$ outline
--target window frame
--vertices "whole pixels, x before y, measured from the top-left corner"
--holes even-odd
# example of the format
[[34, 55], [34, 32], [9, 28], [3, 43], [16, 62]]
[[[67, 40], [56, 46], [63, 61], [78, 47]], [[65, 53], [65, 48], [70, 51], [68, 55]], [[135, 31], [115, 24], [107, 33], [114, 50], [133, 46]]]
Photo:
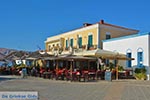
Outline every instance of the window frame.
[[70, 46], [73, 47], [73, 42], [74, 42], [72, 37], [70, 40]]
[[80, 37], [79, 36], [78, 41], [79, 48], [82, 48], [82, 37]]
[[110, 32], [106, 32], [106, 36], [105, 34], [106, 38], [104, 39], [108, 40], [106, 39], [111, 39], [111, 33]]
[[88, 35], [88, 46], [89, 48], [93, 46], [93, 34], [89, 34], [91, 35]]
[[68, 48], [68, 40], [66, 38], [66, 48]]
[[[132, 66], [132, 61], [131, 60], [127, 60], [126, 62], [126, 66], [129, 68], [133, 67]], [[127, 52], [126, 55], [126, 57], [131, 58], [132, 58], [132, 52]]]
[[144, 67], [143, 66], [143, 51], [139, 51], [138, 53], [137, 51], [137, 66], [140, 68]]

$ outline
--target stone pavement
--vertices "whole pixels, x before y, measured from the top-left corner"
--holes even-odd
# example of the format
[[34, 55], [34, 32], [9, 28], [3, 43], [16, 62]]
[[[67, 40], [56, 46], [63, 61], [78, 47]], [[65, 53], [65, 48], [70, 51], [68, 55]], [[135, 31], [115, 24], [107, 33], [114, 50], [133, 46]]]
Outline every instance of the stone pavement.
[[16, 76], [0, 76], [0, 91], [38, 91], [39, 95], [39, 100], [150, 100], [150, 81], [146, 81], [126, 80], [121, 80], [109, 82], [105, 81], [91, 82], [75, 82], [59, 81], [46, 79], [31, 77], [26, 78], [28, 79], [21, 79], [20, 77]]

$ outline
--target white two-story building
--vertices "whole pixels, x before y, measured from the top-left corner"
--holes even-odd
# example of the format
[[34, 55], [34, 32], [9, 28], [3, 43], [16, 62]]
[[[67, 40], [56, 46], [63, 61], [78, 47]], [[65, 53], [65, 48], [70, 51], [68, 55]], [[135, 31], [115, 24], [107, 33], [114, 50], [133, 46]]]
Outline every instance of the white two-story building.
[[140, 68], [144, 66], [147, 68], [149, 68], [150, 66], [150, 32], [146, 32], [148, 33], [140, 33], [132, 35], [120, 37], [119, 38], [115, 38], [107, 40], [103, 40], [103, 49], [116, 52], [123, 53], [127, 55], [127, 57], [132, 58], [136, 59], [132, 61], [131, 60], [127, 61], [121, 62], [121, 64], [127, 68], [136, 67]]

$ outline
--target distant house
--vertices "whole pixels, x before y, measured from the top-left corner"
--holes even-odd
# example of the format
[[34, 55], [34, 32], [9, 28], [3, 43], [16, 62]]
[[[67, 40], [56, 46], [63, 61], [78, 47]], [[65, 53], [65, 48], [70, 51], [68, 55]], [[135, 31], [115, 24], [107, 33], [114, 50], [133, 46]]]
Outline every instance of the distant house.
[[15, 63], [18, 65], [22, 64], [26, 64], [26, 60], [21, 60], [17, 59], [19, 60], [15, 60]]
[[23, 64], [21, 63], [26, 64], [26, 60], [24, 59], [28, 56], [28, 52], [22, 51], [14, 51], [9, 54], [5, 56], [5, 60], [6, 59], [10, 61], [13, 62], [18, 65]]

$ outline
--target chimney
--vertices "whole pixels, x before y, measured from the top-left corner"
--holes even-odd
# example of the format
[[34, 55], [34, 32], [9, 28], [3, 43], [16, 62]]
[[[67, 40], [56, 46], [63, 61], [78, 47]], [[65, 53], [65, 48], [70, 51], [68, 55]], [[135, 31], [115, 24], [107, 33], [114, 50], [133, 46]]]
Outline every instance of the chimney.
[[100, 24], [104, 24], [104, 20], [100, 20]]
[[84, 23], [83, 25], [84, 27], [92, 25], [93, 24], [88, 23]]

